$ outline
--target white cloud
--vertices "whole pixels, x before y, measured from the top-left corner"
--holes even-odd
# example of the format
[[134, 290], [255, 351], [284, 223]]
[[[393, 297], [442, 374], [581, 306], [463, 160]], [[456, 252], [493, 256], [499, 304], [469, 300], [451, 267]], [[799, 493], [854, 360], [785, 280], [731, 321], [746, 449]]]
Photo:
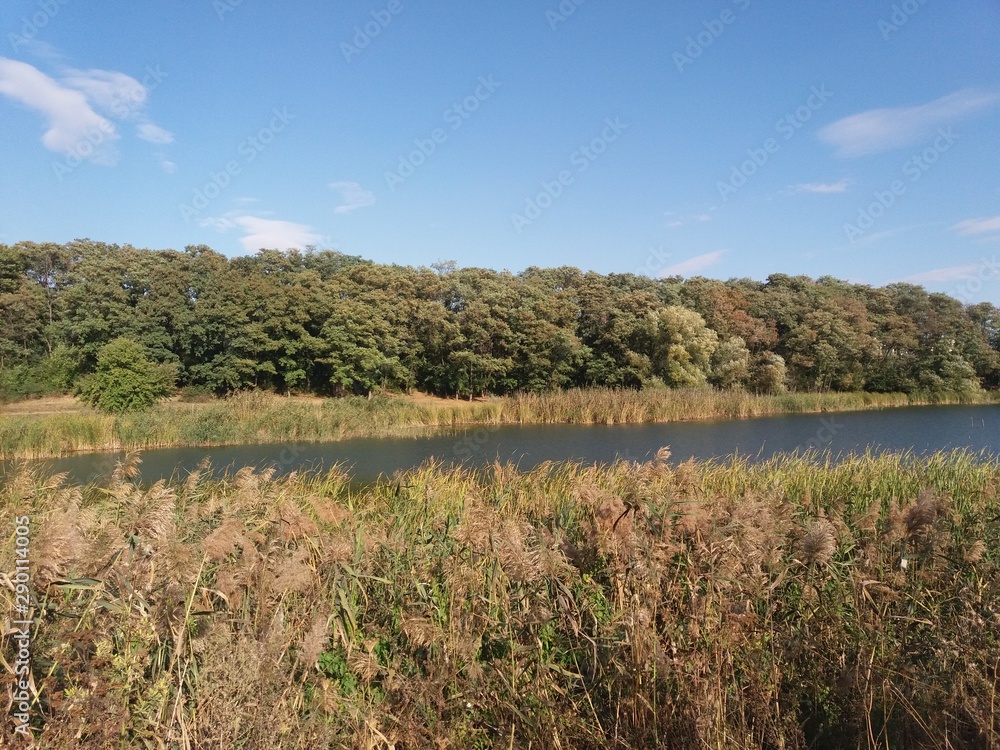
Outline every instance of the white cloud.
[[138, 126], [137, 131], [138, 137], [151, 143], [158, 144], [168, 144], [173, 143], [174, 137], [172, 133], [158, 126], [151, 123], [143, 123]]
[[1000, 232], [1000, 216], [966, 220], [955, 224], [952, 228], [959, 236], [969, 236]]
[[725, 250], [719, 250], [699, 255], [669, 267], [661, 269], [658, 274], [659, 279], [671, 276], [677, 276], [688, 277], [697, 274], [703, 270], [719, 262]]
[[306, 225], [285, 221], [249, 216], [237, 218], [236, 224], [246, 233], [240, 240], [246, 252], [253, 252], [262, 248], [274, 248], [281, 249], [296, 248], [303, 249], [308, 245], [315, 245], [323, 242], [323, 236], [314, 232], [312, 228]]
[[198, 221], [199, 225], [203, 227], [208, 227], [214, 229], [218, 232], [223, 233], [237, 226], [232, 219], [226, 216], [222, 217], [204, 217]]
[[915, 284], [936, 283], [970, 279], [979, 276], [986, 266], [983, 262], [967, 265], [941, 268], [915, 274], [895, 280], [897, 282]]
[[667, 212], [666, 215], [668, 219], [666, 223], [666, 228], [678, 228], [692, 222], [703, 223], [712, 221], [713, 218], [709, 212], [703, 212], [691, 215], [689, 214], [682, 214], [675, 212]]
[[819, 132], [819, 139], [835, 148], [837, 157], [852, 158], [886, 151], [911, 145], [931, 136], [936, 130], [957, 120], [1000, 103], [1000, 94], [972, 89], [963, 89], [925, 104], [915, 106], [875, 109], [849, 116], [824, 127]]
[[853, 252], [881, 244], [884, 241], [906, 234], [928, 229], [940, 229], [944, 223], [937, 221], [899, 226], [886, 230], [862, 236], [842, 245], [833, 247], [828, 252]]
[[237, 229], [244, 233], [240, 240], [245, 252], [253, 253], [263, 248], [270, 248], [284, 250], [291, 248], [303, 249], [309, 245], [317, 245], [324, 242], [325, 238], [317, 233], [309, 226], [282, 220], [270, 219], [247, 214], [232, 213], [222, 217], [208, 217], [199, 221], [200, 225], [213, 228], [220, 232], [225, 232], [231, 229]]
[[117, 161], [117, 151], [113, 144], [121, 137], [114, 124], [94, 111], [84, 92], [61, 84], [29, 64], [0, 57], [0, 93], [43, 115], [47, 121], [48, 128], [43, 135], [42, 142], [47, 149], [67, 155], [75, 155], [108, 165]]
[[163, 171], [169, 174], [175, 173], [177, 169], [176, 163], [170, 160], [162, 153], [158, 153], [154, 155]]
[[370, 207], [375, 204], [375, 195], [362, 187], [359, 183], [350, 181], [331, 182], [329, 187], [339, 193], [342, 203], [334, 209], [334, 214], [345, 215], [360, 208]]
[[796, 185], [791, 188], [792, 193], [800, 193], [805, 192], [819, 194], [832, 194], [845, 192], [850, 186], [850, 180], [846, 179], [833, 183], [805, 183]]
[[27, 63], [0, 57], [0, 93], [41, 114], [48, 124], [41, 142], [48, 150], [107, 166], [114, 165], [119, 157], [116, 142], [121, 139], [121, 133], [112, 120], [138, 122], [137, 135], [144, 140], [161, 145], [173, 142], [173, 135], [150, 121], [144, 110], [150, 90], [134, 78], [119, 72], [94, 69], [83, 71], [58, 65], [60, 71], [55, 78]]
[[84, 71], [70, 69], [61, 78], [61, 82], [85, 94], [92, 105], [108, 115], [120, 119], [128, 119], [134, 117], [143, 109], [148, 95], [145, 87], [137, 80], [123, 73], [96, 69]]

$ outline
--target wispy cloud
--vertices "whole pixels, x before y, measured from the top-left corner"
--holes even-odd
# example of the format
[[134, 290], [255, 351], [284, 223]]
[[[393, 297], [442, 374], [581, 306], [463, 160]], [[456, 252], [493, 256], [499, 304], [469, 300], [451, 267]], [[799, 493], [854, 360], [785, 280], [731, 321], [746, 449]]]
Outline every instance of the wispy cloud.
[[96, 69], [80, 70], [61, 66], [54, 77], [25, 62], [0, 57], [0, 93], [27, 108], [36, 111], [45, 119], [47, 128], [42, 137], [42, 144], [48, 150], [107, 166], [117, 164], [118, 154], [117, 143], [121, 138], [121, 132], [112, 120], [137, 122], [137, 136], [155, 144], [167, 144], [173, 142], [173, 134], [152, 123], [145, 111], [149, 90], [144, 84], [123, 73]]
[[675, 212], [666, 212], [667, 219], [666, 228], [678, 228], [692, 222], [699, 223], [711, 222], [713, 218], [710, 212], [703, 212], [692, 214], [682, 214]]
[[130, 76], [119, 72], [96, 69], [86, 70], [67, 69], [60, 76], [61, 83], [85, 94], [90, 103], [105, 114], [120, 119], [130, 119], [138, 116], [147, 98], [146, 88], [138, 81]]
[[370, 191], [363, 188], [359, 183], [351, 181], [339, 181], [330, 183], [329, 187], [339, 193], [341, 202], [334, 210], [334, 214], [345, 215], [358, 209], [372, 206], [376, 203], [375, 195]]
[[176, 172], [177, 168], [176, 163], [169, 159], [162, 153], [156, 153], [154, 156], [161, 168], [165, 173], [172, 174]]
[[884, 241], [909, 233], [927, 229], [939, 229], [944, 226], [945, 222], [935, 221], [900, 226], [867, 235], [854, 241], [832, 248], [827, 252], [855, 252], [860, 249], [877, 245]]
[[225, 232], [236, 227], [235, 218], [235, 213], [228, 216], [218, 217], [204, 217], [198, 221], [199, 225], [203, 227], [211, 228], [221, 233]]
[[1000, 232], [1000, 216], [983, 218], [966, 220], [955, 224], [952, 228], [959, 236], [971, 236], [995, 233]]
[[897, 282], [914, 284], [937, 283], [971, 279], [979, 276], [986, 267], [985, 263], [981, 262], [973, 264], [958, 266], [945, 267], [915, 274], [895, 280], [889, 283]]
[[1000, 103], [1000, 93], [971, 89], [963, 89], [925, 104], [915, 106], [874, 109], [846, 117], [822, 128], [818, 134], [821, 141], [835, 147], [837, 157], [854, 158], [904, 147], [917, 143], [933, 134], [936, 129]]
[[61, 84], [31, 65], [6, 58], [0, 58], [0, 93], [43, 115], [47, 122], [47, 129], [42, 137], [42, 144], [49, 150], [68, 155], [80, 153], [82, 143], [90, 143], [89, 158], [96, 163], [110, 165], [117, 161], [117, 151], [113, 145], [121, 136], [114, 124], [95, 111], [84, 92]]
[[224, 233], [234, 228], [244, 233], [240, 241], [246, 252], [251, 253], [263, 248], [269, 248], [283, 250], [291, 248], [304, 249], [308, 246], [322, 244], [326, 239], [307, 225], [281, 220], [266, 218], [249, 214], [231, 213], [221, 217], [207, 217], [199, 222], [203, 226], [210, 227]]
[[719, 250], [699, 255], [674, 265], [661, 269], [658, 274], [659, 279], [671, 276], [678, 276], [687, 277], [697, 274], [705, 269], [714, 265], [720, 261], [725, 250]]
[[148, 142], [156, 144], [168, 144], [173, 143], [174, 137], [172, 133], [158, 126], [151, 123], [143, 123], [138, 126], [137, 131], [138, 137]]
[[852, 183], [847, 179], [843, 179], [833, 183], [804, 183], [792, 186], [789, 192], [796, 193], [833, 194], [846, 192]]

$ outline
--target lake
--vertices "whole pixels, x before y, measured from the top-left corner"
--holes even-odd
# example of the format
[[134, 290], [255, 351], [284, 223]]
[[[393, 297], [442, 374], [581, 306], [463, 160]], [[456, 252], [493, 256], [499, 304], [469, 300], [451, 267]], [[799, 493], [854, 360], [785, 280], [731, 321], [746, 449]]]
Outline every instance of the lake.
[[[617, 459], [646, 461], [662, 446], [669, 446], [674, 460], [725, 458], [736, 454], [760, 461], [776, 454], [814, 449], [836, 457], [863, 451], [912, 451], [918, 454], [960, 448], [993, 455], [1000, 442], [1000, 405], [981, 406], [925, 406], [861, 412], [778, 416], [732, 421], [706, 421], [656, 424], [487, 426], [453, 429], [412, 438], [354, 439], [330, 443], [292, 443], [202, 448], [175, 448], [144, 451], [141, 469], [142, 481], [149, 482], [176, 474], [185, 475], [208, 455], [215, 470], [236, 470], [245, 466], [274, 466], [279, 473], [329, 468], [338, 463], [349, 467], [356, 482], [368, 482], [381, 475], [414, 467], [431, 457], [453, 464], [482, 465], [497, 460], [510, 461], [527, 470], [545, 461], [575, 460], [590, 463], [611, 463]], [[121, 454], [84, 454], [43, 461], [51, 470], [68, 472], [73, 482], [101, 481], [109, 476]]]

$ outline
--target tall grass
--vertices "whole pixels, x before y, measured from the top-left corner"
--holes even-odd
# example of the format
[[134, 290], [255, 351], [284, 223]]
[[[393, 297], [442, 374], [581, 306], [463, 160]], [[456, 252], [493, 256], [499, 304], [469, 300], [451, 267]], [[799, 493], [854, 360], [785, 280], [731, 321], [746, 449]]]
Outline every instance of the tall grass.
[[905, 394], [846, 393], [792, 393], [777, 395], [758, 395], [742, 391], [723, 391], [707, 389], [659, 389], [639, 391], [602, 389], [573, 390], [539, 395], [520, 395], [504, 401], [505, 416], [510, 415], [513, 421], [527, 423], [540, 422], [601, 423], [605, 424], [720, 419], [738, 419], [785, 413], [805, 413], [825, 411], [847, 411], [905, 406], [927, 402], [920, 398], [912, 398]]
[[[602, 467], [550, 463], [525, 474], [500, 464], [482, 470], [451, 470], [434, 463], [360, 490], [340, 471], [280, 478], [246, 469], [228, 478], [207, 481], [199, 474], [144, 489], [134, 483], [136, 457], [121, 464], [109, 487], [76, 487], [25, 469], [0, 490], [0, 514], [31, 516], [33, 584], [37, 597], [34, 674], [39, 697], [31, 710], [39, 747], [676, 748], [987, 748], [1000, 744], [997, 687], [1000, 658], [1000, 462], [961, 452], [931, 456], [870, 455], [822, 466], [808, 457], [785, 457], [754, 465], [743, 462], [673, 464], [665, 450], [653, 462]], [[6, 535], [0, 563], [13, 570], [14, 540]], [[10, 612], [14, 595], [4, 587], [1, 597]]]
[[738, 391], [718, 391], [710, 389], [625, 391], [589, 388], [541, 395], [521, 395], [478, 402], [450, 401], [420, 402], [401, 397], [390, 397], [299, 400], [256, 391], [205, 403], [165, 403], [146, 413], [112, 417], [81, 407], [78, 413], [0, 416], [0, 459], [52, 457], [79, 451], [105, 451], [182, 446], [204, 446], [296, 441], [331, 441], [354, 437], [389, 437], [445, 426], [480, 424], [590, 423], [610, 424], [711, 419], [737, 419], [776, 414], [877, 409], [927, 403], [981, 403], [997, 401], [995, 394], [962, 394], [919, 397], [902, 394], [839, 393], [760, 396]]

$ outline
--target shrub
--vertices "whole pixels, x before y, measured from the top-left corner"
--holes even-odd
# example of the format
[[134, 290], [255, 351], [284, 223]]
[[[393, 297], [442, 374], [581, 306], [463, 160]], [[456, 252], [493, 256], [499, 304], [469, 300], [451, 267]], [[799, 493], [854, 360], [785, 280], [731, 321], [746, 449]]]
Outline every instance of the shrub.
[[176, 378], [176, 369], [169, 365], [157, 365], [147, 358], [145, 350], [138, 342], [121, 336], [100, 349], [95, 372], [81, 380], [78, 393], [83, 401], [103, 411], [117, 413], [146, 410], [172, 392]]

